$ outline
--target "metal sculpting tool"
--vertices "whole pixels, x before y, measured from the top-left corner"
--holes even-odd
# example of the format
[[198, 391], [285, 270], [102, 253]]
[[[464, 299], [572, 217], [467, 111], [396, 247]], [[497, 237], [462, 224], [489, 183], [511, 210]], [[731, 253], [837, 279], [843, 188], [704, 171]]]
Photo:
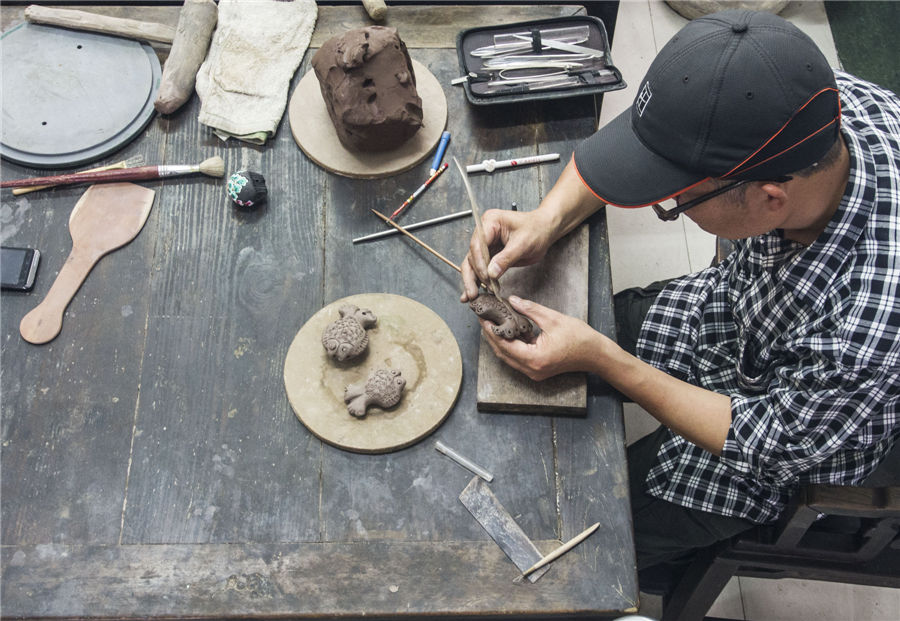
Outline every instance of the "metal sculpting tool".
[[[471, 215], [471, 210], [466, 210], [410, 224], [403, 227], [405, 230], [410, 231], [455, 219]], [[389, 229], [391, 230], [382, 231], [353, 239], [352, 242], [356, 243], [378, 239], [389, 236], [395, 235], [401, 233], [396, 229]]]
[[[470, 482], [458, 498], [521, 572], [525, 572], [542, 559], [542, 555], [533, 543], [505, 509], [483, 480], [476, 476]], [[550, 567], [545, 566], [534, 570], [525, 578], [532, 583], [539, 579]]]

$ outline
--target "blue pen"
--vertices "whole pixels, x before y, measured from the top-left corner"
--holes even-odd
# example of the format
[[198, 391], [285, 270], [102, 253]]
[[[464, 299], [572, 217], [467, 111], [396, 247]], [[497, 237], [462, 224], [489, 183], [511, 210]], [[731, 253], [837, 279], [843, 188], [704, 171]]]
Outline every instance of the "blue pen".
[[443, 131], [431, 168], [428, 175], [434, 175], [440, 166], [442, 162], [446, 148], [450, 138], [450, 131]]

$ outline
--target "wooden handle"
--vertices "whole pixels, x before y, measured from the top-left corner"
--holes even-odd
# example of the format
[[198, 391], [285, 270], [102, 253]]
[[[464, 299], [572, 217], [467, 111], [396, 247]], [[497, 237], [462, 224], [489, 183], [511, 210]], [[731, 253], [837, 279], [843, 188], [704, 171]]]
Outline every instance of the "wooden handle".
[[381, 21], [386, 17], [387, 9], [384, 0], [362, 0], [362, 3], [370, 17], [376, 21]]
[[144, 166], [138, 167], [112, 170], [90, 171], [43, 177], [4, 181], [0, 183], [0, 188], [11, 188], [37, 186], [50, 187], [73, 184], [86, 183], [145, 180], [155, 179], [159, 177], [159, 166]]
[[20, 323], [20, 333], [24, 340], [34, 344], [44, 344], [54, 339], [61, 331], [64, 312], [70, 302], [93, 267], [102, 255], [81, 251], [74, 246], [47, 295], [39, 305], [23, 317]]
[[164, 65], [158, 95], [153, 107], [163, 114], [171, 114], [183, 105], [193, 93], [197, 73], [207, 53], [217, 21], [217, 7], [213, 0], [186, 0], [181, 10], [171, 50]]
[[137, 20], [111, 17], [77, 10], [52, 8], [35, 5], [29, 5], [25, 11], [25, 18], [31, 22], [115, 35], [134, 39], [151, 41], [172, 44], [175, 34], [175, 29], [163, 24], [152, 22], [144, 22]]

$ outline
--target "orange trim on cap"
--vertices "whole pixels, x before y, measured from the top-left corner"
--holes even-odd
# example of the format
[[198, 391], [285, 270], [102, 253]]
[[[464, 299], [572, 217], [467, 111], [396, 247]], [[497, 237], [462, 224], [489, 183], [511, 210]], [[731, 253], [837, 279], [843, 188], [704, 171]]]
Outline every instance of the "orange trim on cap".
[[650, 206], [675, 197], [690, 189], [711, 179], [711, 177], [707, 177], [665, 197], [648, 203], [637, 205], [618, 205], [604, 198], [595, 192], [584, 179], [578, 169], [578, 166], [573, 157], [574, 169], [581, 182], [590, 193], [605, 204], [621, 208], [641, 208]]
[[[838, 95], [837, 88], [827, 87], [817, 92], [802, 106], [796, 110], [789, 120], [762, 145], [755, 151], [720, 178], [727, 178], [766, 147], [772, 141], [783, 132], [788, 125], [794, 120], [794, 118], [820, 95], [825, 92], [832, 91]], [[774, 155], [746, 169], [750, 170], [794, 148], [806, 140], [819, 133], [840, 118], [841, 104], [839, 96], [838, 97], [838, 115], [827, 124], [812, 134], [802, 140]], [[740, 173], [746, 172], [741, 169]]]

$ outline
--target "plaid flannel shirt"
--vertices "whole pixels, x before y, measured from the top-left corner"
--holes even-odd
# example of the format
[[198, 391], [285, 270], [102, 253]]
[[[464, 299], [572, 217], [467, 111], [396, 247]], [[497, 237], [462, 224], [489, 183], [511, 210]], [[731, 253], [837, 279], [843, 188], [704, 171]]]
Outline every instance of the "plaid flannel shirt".
[[836, 73], [842, 104], [842, 132], [850, 153], [850, 176], [842, 202], [824, 232], [808, 247], [782, 238], [777, 231], [738, 242], [736, 251], [718, 265], [670, 283], [659, 296], [642, 327], [637, 349], [640, 358], [680, 379], [731, 397], [731, 427], [720, 458], [670, 432], [645, 480], [649, 494], [691, 508], [763, 523], [776, 519], [794, 490], [806, 483], [860, 484], [875, 468], [900, 434], [900, 101], [895, 94], [841, 72]]

